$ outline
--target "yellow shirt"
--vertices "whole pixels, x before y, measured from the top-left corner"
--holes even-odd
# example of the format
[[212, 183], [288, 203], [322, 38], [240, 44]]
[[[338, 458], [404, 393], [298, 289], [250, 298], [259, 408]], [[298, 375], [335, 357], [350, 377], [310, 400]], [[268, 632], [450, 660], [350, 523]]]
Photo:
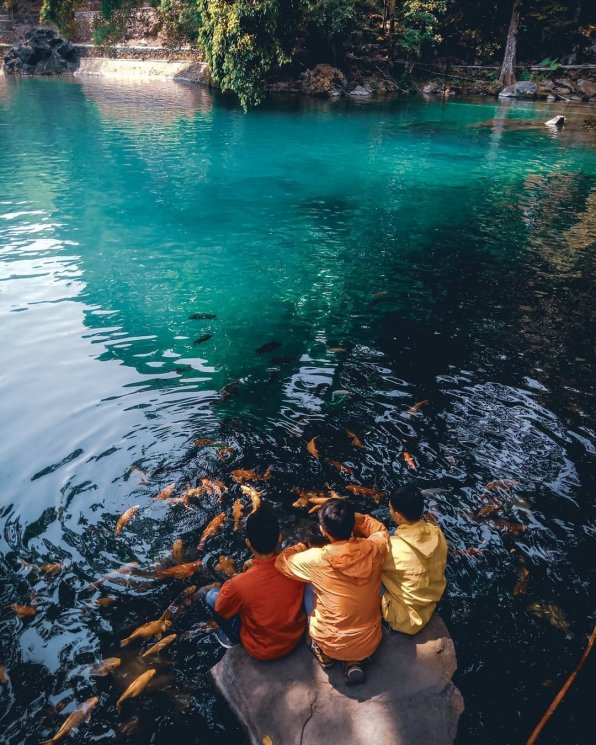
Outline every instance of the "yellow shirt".
[[441, 529], [437, 526], [420, 520], [412, 524], [399, 526], [394, 535], [390, 537], [390, 550], [382, 568], [382, 582], [386, 591], [381, 600], [381, 608], [383, 617], [394, 630], [409, 634], [414, 634], [420, 631], [430, 619], [446, 586], [445, 569], [447, 558], [447, 544]]

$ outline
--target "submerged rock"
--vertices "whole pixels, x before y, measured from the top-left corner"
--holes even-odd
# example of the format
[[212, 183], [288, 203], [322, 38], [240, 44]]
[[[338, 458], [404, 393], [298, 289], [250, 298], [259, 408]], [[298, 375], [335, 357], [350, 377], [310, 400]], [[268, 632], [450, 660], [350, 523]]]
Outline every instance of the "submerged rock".
[[545, 122], [545, 126], [550, 127], [562, 128], [565, 125], [566, 117], [562, 115], [558, 115]]
[[436, 614], [423, 631], [413, 637], [384, 631], [381, 645], [368, 668], [367, 682], [351, 689], [344, 684], [340, 663], [326, 671], [322, 670], [304, 643], [288, 657], [271, 662], [259, 662], [249, 657], [240, 646], [232, 648], [210, 672], [211, 680], [246, 730], [252, 745], [261, 745], [268, 736], [274, 744], [297, 743], [312, 745], [336, 741], [359, 745], [378, 743], [385, 745], [413, 745], [418, 742], [436, 745], [451, 745], [455, 739], [459, 717], [464, 708], [462, 696], [450, 679], [457, 668], [454, 645], [442, 620]]
[[54, 29], [46, 27], [37, 27], [27, 32], [22, 40], [15, 43], [9, 50], [4, 59], [4, 69], [6, 73], [13, 74], [36, 75], [56, 75], [73, 71], [78, 65], [78, 56], [72, 44], [61, 37]]
[[519, 81], [513, 85], [505, 87], [499, 92], [499, 97], [530, 98], [535, 97], [538, 93], [538, 88], [537, 84], [531, 81]]

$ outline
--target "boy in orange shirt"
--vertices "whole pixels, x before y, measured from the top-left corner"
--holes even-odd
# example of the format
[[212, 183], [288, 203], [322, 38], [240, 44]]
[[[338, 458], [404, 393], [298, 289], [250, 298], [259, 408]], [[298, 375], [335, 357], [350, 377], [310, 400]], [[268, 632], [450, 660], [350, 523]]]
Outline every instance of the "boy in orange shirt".
[[304, 544], [298, 544], [281, 551], [275, 565], [285, 575], [310, 584], [305, 595], [305, 603], [308, 607], [311, 648], [318, 661], [324, 669], [340, 659], [344, 664], [344, 679], [350, 686], [363, 682], [365, 677], [362, 661], [372, 655], [381, 641], [382, 633], [379, 603], [382, 567], [389, 549], [387, 531], [383, 524], [370, 516], [356, 513], [352, 505], [345, 500], [333, 498], [327, 501], [319, 511], [320, 532], [330, 541], [326, 546], [309, 548]]
[[251, 567], [227, 581], [220, 587], [212, 587], [205, 596], [206, 604], [220, 627], [216, 635], [221, 646], [229, 647], [240, 642], [249, 655], [260, 660], [269, 660], [281, 657], [292, 651], [303, 636], [306, 626], [306, 618], [302, 607], [304, 584], [281, 574], [275, 567], [277, 555], [276, 550], [281, 538], [278, 522], [273, 514], [266, 507], [262, 506], [248, 516], [245, 523], [246, 543], [253, 555]]

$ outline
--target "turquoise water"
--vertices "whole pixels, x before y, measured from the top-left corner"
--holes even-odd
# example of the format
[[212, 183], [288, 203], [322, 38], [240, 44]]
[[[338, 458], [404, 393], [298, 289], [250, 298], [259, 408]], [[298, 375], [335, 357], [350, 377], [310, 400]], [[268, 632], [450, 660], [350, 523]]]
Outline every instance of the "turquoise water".
[[[596, 528], [589, 457], [593, 454], [590, 275], [596, 219], [596, 159], [589, 135], [574, 131], [550, 132], [540, 124], [555, 113], [548, 107], [530, 103], [397, 101], [385, 103], [276, 102], [245, 115], [229, 102], [178, 84], [0, 79], [0, 499], [1, 605], [39, 598], [36, 618], [17, 620], [9, 609], [0, 610], [1, 656], [12, 681], [0, 691], [7, 742], [36, 741], [52, 735], [62, 719], [50, 707], [98, 694], [102, 700], [80, 740], [122, 736], [113, 702], [139, 664], [129, 656], [115, 680], [89, 678], [87, 664], [118, 653], [118, 640], [139, 624], [158, 615], [184, 584], [154, 582], [149, 569], [167, 558], [173, 539], [182, 536], [190, 550], [205, 523], [222, 507], [206, 497], [191, 511], [152, 502], [151, 495], [173, 480], [180, 488], [206, 475], [225, 479], [231, 467], [275, 468], [264, 497], [273, 503], [290, 538], [308, 524], [291, 506], [291, 486], [358, 483], [388, 489], [403, 477], [448, 490], [431, 498], [429, 505], [451, 541], [449, 592], [442, 609], [458, 647], [460, 686], [468, 704], [460, 729], [461, 743], [506, 742], [529, 732], [556, 691], [542, 681], [561, 682], [579, 655], [594, 609], [590, 596]], [[241, 742], [240, 733], [210, 691], [203, 673], [220, 655], [208, 633], [182, 638], [202, 616], [199, 608], [185, 615], [155, 691], [124, 713], [139, 716], [138, 741]], [[523, 535], [513, 535], [493, 520], [471, 519], [483, 502], [482, 485], [498, 477], [520, 482], [503, 495], [502, 517], [527, 526]], [[97, 610], [87, 584], [128, 561], [139, 561], [136, 580], [109, 588], [117, 604]], [[579, 742], [581, 690], [551, 729], [552, 742]], [[210, 551], [246, 558], [241, 538], [224, 528]], [[564, 611], [570, 627], [556, 628], [528, 606], [552, 601]], [[112, 536], [117, 515], [138, 502], [140, 514], [120, 539]], [[21, 563], [64, 562], [62, 573], [47, 577]], [[523, 567], [531, 570], [528, 595], [511, 596]], [[355, 474], [342, 477], [324, 458], [349, 462]], [[345, 435], [346, 427], [361, 435], [367, 449], [356, 452]], [[322, 462], [306, 455], [306, 441], [317, 435]], [[429, 398], [424, 414], [407, 416], [411, 404]], [[512, 128], [501, 120], [536, 121], [537, 126]], [[411, 452], [419, 467], [409, 472], [401, 454]], [[572, 124], [589, 111], [579, 107], [567, 111]], [[387, 520], [386, 507], [358, 502]], [[196, 448], [195, 438], [211, 438], [216, 446]], [[267, 354], [254, 351], [272, 341], [280, 345]], [[215, 314], [215, 319], [189, 320], [192, 313]], [[217, 456], [220, 447], [234, 448], [225, 461]], [[195, 584], [213, 580], [207, 569]], [[225, 508], [239, 495], [232, 486]]]

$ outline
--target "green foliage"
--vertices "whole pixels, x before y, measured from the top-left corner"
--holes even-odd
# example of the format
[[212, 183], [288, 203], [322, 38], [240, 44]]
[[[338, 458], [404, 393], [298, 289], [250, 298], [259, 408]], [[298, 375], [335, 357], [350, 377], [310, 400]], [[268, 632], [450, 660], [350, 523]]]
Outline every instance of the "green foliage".
[[350, 29], [355, 19], [355, 9], [353, 0], [307, 0], [303, 8], [303, 16], [310, 24], [316, 28], [328, 38], [333, 39], [339, 37]]
[[398, 44], [407, 54], [419, 56], [424, 43], [438, 43], [442, 40], [438, 30], [441, 15], [447, 11], [447, 0], [405, 0], [401, 4], [396, 16], [398, 27]]
[[533, 76], [530, 70], [526, 69], [521, 69], [517, 74], [517, 79], [521, 81], [529, 81], [533, 80]]
[[40, 12], [40, 23], [53, 23], [57, 25], [61, 32], [67, 36], [71, 36], [74, 30], [75, 16], [75, 12], [83, 0], [43, 0]]
[[159, 0], [157, 8], [163, 23], [162, 31], [169, 44], [173, 46], [181, 46], [189, 42], [195, 43], [197, 39], [200, 21], [200, 15], [196, 0]]
[[125, 35], [127, 21], [133, 9], [140, 4], [138, 0], [102, 0], [100, 15], [96, 20], [93, 33], [93, 39], [94, 43], [101, 47], [104, 47], [122, 40]]
[[272, 65], [284, 63], [289, 60], [290, 49], [285, 49], [282, 45], [278, 31], [284, 3], [272, 0], [197, 0], [200, 19], [198, 39], [205, 50], [212, 77], [222, 90], [236, 92], [244, 109], [260, 102], [265, 92], [265, 84]]
[[544, 67], [548, 68], [552, 72], [556, 71], [560, 66], [558, 59], [552, 59], [548, 58], [543, 59], [539, 64], [540, 67]]

